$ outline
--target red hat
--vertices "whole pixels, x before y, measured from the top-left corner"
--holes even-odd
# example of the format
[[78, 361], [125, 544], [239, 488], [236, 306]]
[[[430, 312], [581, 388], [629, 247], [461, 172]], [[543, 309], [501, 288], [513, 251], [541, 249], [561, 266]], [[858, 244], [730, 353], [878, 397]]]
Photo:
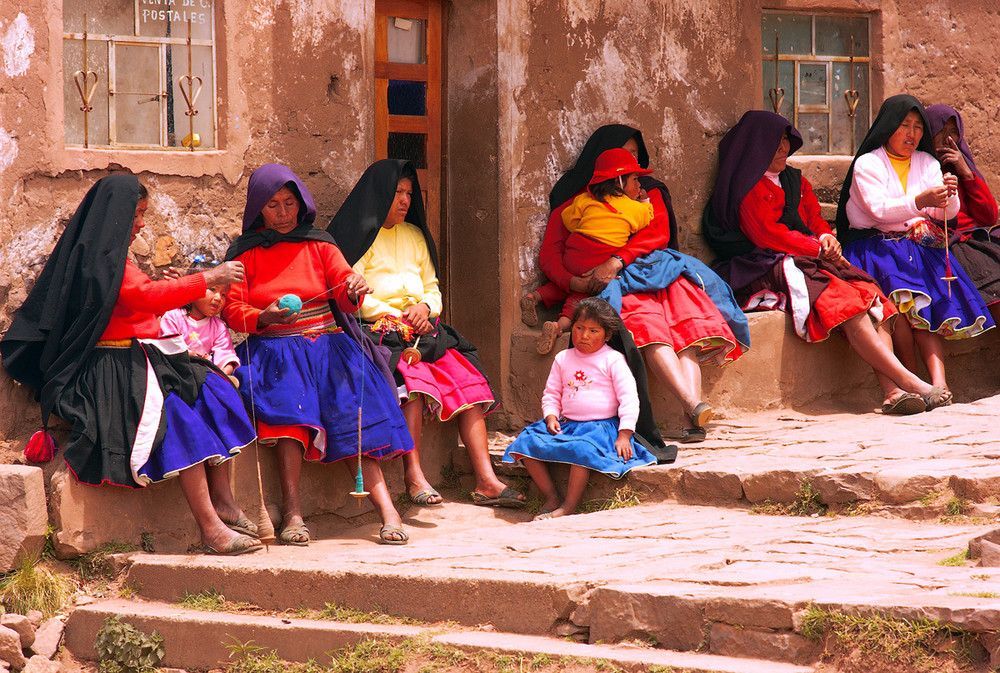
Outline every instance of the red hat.
[[630, 152], [622, 148], [613, 148], [603, 152], [596, 158], [594, 173], [588, 185], [593, 185], [609, 179], [634, 173], [643, 174], [649, 174], [654, 171], [641, 168], [636, 159]]

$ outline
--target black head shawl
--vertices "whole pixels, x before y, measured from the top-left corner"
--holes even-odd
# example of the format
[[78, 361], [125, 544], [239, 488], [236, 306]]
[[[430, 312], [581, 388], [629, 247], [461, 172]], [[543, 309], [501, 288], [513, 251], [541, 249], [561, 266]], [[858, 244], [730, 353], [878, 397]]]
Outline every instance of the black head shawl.
[[[230, 246], [225, 255], [225, 260], [230, 261], [248, 250], [258, 246], [269, 247], [281, 241], [298, 242], [309, 240], [319, 240], [333, 243], [332, 238], [323, 231], [315, 228], [313, 224], [316, 216], [316, 209], [310, 192], [293, 171], [284, 165], [272, 163], [263, 165], [254, 171], [248, 182], [248, 194], [243, 218], [242, 233]], [[261, 214], [265, 205], [280, 189], [288, 184], [300, 203], [298, 218], [299, 226], [285, 234], [265, 228]]]
[[[802, 137], [787, 119], [774, 113], [760, 110], [752, 110], [745, 113], [738, 122], [722, 139], [719, 146], [719, 169], [712, 195], [703, 213], [702, 224], [705, 237], [713, 251], [723, 260], [750, 253], [755, 247], [743, 233], [740, 226], [739, 209], [741, 202], [760, 180], [773, 160], [782, 138], [787, 134], [790, 140], [789, 156], [803, 146]], [[795, 194], [786, 194], [786, 205], [793, 200], [796, 208], [793, 212], [792, 222], [784, 222], [791, 228], [802, 231], [804, 225], [797, 213], [798, 200]], [[782, 186], [789, 182], [784, 173], [794, 171], [800, 179], [800, 172], [787, 166], [781, 179]], [[788, 213], [788, 208], [782, 218], [783, 223]]]
[[121, 287], [135, 213], [140, 193], [140, 185], [136, 176], [115, 174], [101, 179], [89, 190], [61, 236], [27, 298], [17, 312], [0, 345], [4, 366], [13, 379], [36, 389], [45, 422], [107, 325]]
[[838, 206], [836, 221], [838, 238], [843, 244], [879, 233], [875, 229], [861, 230], [852, 230], [846, 212], [847, 203], [850, 198], [850, 189], [853, 182], [854, 169], [858, 158], [883, 146], [901, 125], [909, 111], [916, 110], [920, 115], [923, 122], [924, 132], [917, 149], [936, 157], [929, 122], [925, 109], [917, 99], [911, 96], [903, 94], [892, 96], [884, 101], [872, 125], [857, 151], [843, 183]]
[[413, 164], [409, 161], [394, 159], [384, 159], [375, 162], [367, 168], [330, 222], [327, 231], [332, 235], [348, 262], [353, 266], [372, 246], [391, 208], [399, 180], [408, 176], [412, 181], [412, 197], [405, 221], [417, 226], [423, 233], [435, 271], [440, 273], [436, 247], [427, 225], [422, 194]]
[[[550, 192], [549, 198], [550, 212], [554, 210], [573, 197], [588, 185], [593, 175], [596, 159], [603, 152], [609, 149], [620, 148], [630, 139], [635, 139], [638, 146], [638, 155], [637, 160], [641, 168], [649, 168], [649, 155], [640, 131], [632, 127], [621, 124], [610, 124], [598, 128], [588, 139], [575, 165], [559, 179]], [[641, 187], [649, 192], [655, 189], [660, 191], [668, 212], [670, 236], [668, 247], [678, 249], [676, 217], [672, 208], [672, 201], [669, 191], [664, 183], [648, 175], [639, 177]]]

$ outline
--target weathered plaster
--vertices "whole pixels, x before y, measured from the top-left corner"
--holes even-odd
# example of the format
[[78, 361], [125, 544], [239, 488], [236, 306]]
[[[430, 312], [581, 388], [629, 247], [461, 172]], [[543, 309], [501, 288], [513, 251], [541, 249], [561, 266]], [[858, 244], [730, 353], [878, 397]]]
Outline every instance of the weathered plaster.
[[14, 77], [24, 74], [30, 65], [30, 58], [35, 49], [34, 32], [28, 21], [27, 15], [19, 12], [5, 32], [2, 39], [4, 70], [8, 77]]

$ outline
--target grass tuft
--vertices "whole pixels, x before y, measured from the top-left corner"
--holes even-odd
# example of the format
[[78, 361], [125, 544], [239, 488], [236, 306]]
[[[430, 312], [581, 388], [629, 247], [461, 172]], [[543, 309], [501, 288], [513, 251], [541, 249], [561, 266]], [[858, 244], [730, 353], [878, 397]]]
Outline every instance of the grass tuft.
[[822, 501], [821, 495], [806, 477], [804, 477], [792, 503], [773, 503], [769, 498], [762, 503], [755, 504], [750, 508], [751, 513], [770, 515], [800, 516], [825, 515], [828, 508]]
[[113, 554], [133, 552], [136, 548], [130, 544], [119, 542], [110, 542], [102, 545], [95, 550], [70, 561], [70, 565], [76, 570], [83, 582], [90, 582], [96, 580], [102, 580], [111, 581], [115, 579], [115, 572], [108, 558]]
[[15, 570], [0, 577], [0, 604], [9, 612], [25, 615], [31, 610], [38, 610], [46, 617], [50, 617], [61, 609], [68, 603], [76, 588], [75, 583], [69, 577], [51, 572], [47, 567], [37, 565], [37, 557], [23, 556]]
[[967, 549], [951, 556], [943, 559], [937, 562], [938, 565], [947, 566], [964, 566], [969, 559], [969, 551]]
[[613, 495], [608, 498], [589, 501], [581, 504], [578, 508], [578, 513], [587, 513], [632, 507], [640, 505], [642, 501], [641, 496], [632, 486], [627, 484], [616, 489]]

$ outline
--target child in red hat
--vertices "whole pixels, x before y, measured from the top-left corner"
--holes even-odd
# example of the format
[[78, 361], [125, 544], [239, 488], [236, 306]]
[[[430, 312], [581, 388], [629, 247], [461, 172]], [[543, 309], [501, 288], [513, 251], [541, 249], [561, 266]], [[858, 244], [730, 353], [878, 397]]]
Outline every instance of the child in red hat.
[[[563, 258], [566, 269], [575, 274], [581, 275], [616, 254], [627, 242], [630, 236], [650, 224], [654, 211], [639, 183], [637, 176], [653, 172], [639, 166], [635, 157], [626, 149], [614, 148], [602, 152], [596, 159], [594, 173], [587, 190], [580, 193], [562, 213], [563, 223], [571, 233], [566, 242]], [[536, 349], [541, 355], [551, 351], [559, 335], [570, 328], [572, 314], [577, 303], [588, 295], [570, 292], [565, 301], [557, 321], [545, 321]]]

